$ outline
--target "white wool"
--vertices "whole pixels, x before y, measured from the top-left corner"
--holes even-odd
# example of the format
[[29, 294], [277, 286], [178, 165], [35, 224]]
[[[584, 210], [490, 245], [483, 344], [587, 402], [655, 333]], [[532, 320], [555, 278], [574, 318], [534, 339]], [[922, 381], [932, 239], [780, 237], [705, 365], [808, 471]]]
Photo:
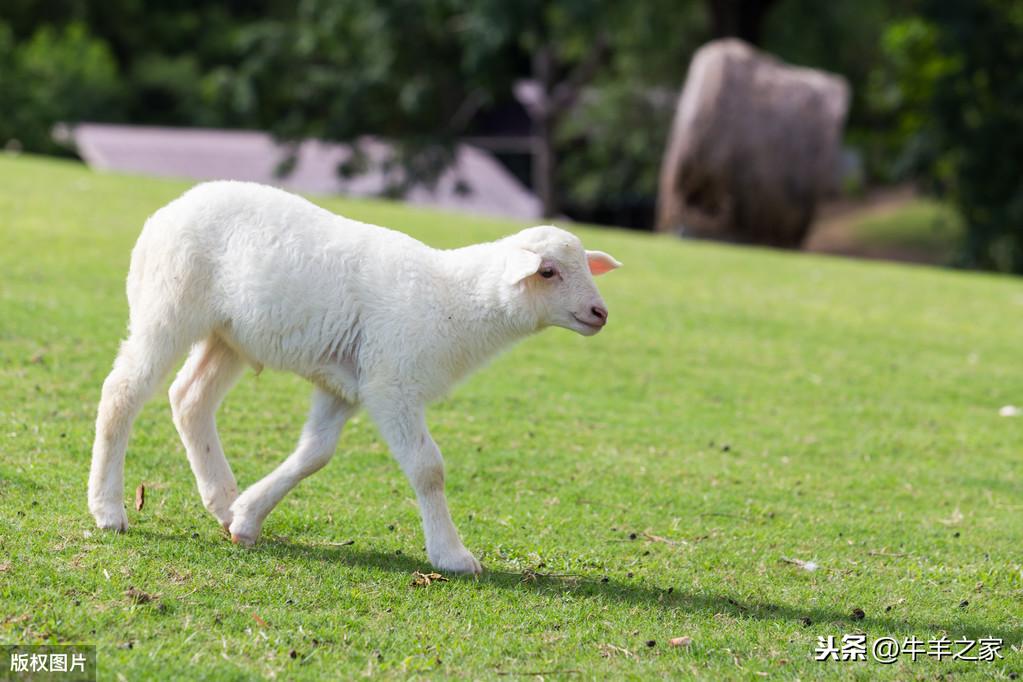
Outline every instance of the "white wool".
[[[127, 286], [130, 314], [129, 335], [102, 390], [89, 491], [90, 508], [101, 527], [123, 530], [128, 526], [123, 506], [123, 461], [132, 421], [160, 380], [191, 346], [191, 353], [169, 392], [175, 419], [205, 504], [239, 543], [250, 544], [258, 537], [264, 518], [288, 490], [329, 461], [345, 421], [361, 406], [368, 409], [411, 482], [420, 502], [429, 558], [439, 569], [479, 573], [479, 562], [464, 548], [450, 519], [443, 491], [443, 463], [424, 421], [425, 406], [505, 346], [552, 324], [591, 336], [605, 324], [608, 312], [591, 278], [620, 265], [606, 253], [584, 250], [575, 235], [552, 226], [533, 227], [499, 241], [450, 250], [435, 250], [404, 234], [340, 217], [288, 192], [251, 183], [215, 182], [199, 185], [149, 218], [133, 251]], [[317, 385], [310, 414], [297, 450], [276, 470], [240, 495], [216, 433], [214, 411], [246, 364], [294, 372]]]

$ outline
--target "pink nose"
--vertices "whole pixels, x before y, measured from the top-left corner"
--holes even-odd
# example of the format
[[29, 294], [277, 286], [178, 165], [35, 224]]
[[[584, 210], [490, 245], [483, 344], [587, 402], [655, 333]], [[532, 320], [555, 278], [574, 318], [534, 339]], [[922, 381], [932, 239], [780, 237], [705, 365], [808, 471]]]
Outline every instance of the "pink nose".
[[593, 306], [590, 311], [593, 316], [599, 320], [599, 326], [602, 326], [606, 324], [608, 316], [608, 312], [606, 308], [602, 306]]

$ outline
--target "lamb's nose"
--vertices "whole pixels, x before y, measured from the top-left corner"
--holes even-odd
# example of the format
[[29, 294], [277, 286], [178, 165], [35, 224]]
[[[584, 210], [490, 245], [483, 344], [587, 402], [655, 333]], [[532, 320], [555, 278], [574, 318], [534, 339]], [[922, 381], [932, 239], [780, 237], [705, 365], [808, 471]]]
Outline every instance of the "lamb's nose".
[[597, 319], [601, 320], [601, 324], [606, 324], [608, 313], [607, 309], [602, 306], [594, 306], [591, 308], [591, 312]]

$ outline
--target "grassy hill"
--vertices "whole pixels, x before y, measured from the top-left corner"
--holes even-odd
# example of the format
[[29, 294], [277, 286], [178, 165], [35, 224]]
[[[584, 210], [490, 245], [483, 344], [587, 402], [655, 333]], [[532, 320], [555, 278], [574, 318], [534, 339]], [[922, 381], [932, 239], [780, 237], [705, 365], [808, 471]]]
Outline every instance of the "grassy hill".
[[[552, 329], [505, 354], [430, 410], [431, 429], [447, 460], [449, 501], [466, 543], [488, 569], [482, 577], [410, 587], [411, 572], [428, 569], [413, 494], [365, 415], [350, 422], [331, 465], [296, 489], [266, 521], [263, 541], [250, 551], [232, 546], [201, 504], [162, 391], [141, 413], [128, 451], [126, 481], [147, 486], [147, 504], [123, 537], [95, 531], [84, 501], [95, 406], [127, 319], [123, 284], [132, 245], [146, 216], [185, 189], [187, 184], [91, 173], [74, 163], [3, 157], [0, 167], [0, 642], [87, 642], [99, 644], [101, 677], [233, 679], [266, 676], [292, 680], [363, 675], [487, 678], [541, 674], [550, 679], [832, 677], [905, 679], [950, 674], [1023, 675], [1023, 419], [998, 416], [1003, 404], [1023, 405], [1023, 280], [713, 245], [574, 226], [588, 247], [610, 251], [626, 266], [598, 281], [611, 311], [609, 328], [592, 340]], [[292, 450], [303, 422], [310, 388], [294, 376], [249, 373], [228, 397], [217, 418], [226, 452], [243, 487], [265, 474]], [[818, 637], [859, 632], [899, 639], [1004, 637], [1003, 659], [985, 663], [902, 657], [898, 663], [812, 661]], [[441, 214], [385, 203], [331, 199], [318, 202], [336, 212], [403, 230], [433, 245], [452, 246], [499, 237], [521, 226], [507, 222]], [[670, 647], [669, 639], [686, 636], [690, 645]]]

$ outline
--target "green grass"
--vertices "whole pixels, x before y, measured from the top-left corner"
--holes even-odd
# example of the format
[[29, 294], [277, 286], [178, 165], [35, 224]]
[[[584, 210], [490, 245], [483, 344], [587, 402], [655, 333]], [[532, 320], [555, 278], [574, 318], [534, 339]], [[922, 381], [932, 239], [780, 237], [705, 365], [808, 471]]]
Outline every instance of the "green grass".
[[962, 242], [964, 229], [960, 218], [950, 206], [936, 200], [924, 198], [915, 198], [903, 204], [877, 211], [868, 211], [850, 226], [850, 238], [865, 248], [878, 252], [886, 251], [914, 255], [931, 262], [944, 263], [951, 262]]
[[[266, 521], [263, 541], [250, 551], [232, 546], [201, 505], [163, 393], [144, 408], [128, 451], [126, 501], [137, 483], [146, 483], [147, 504], [125, 536], [95, 532], [84, 502], [95, 405], [126, 323], [123, 283], [133, 242], [146, 216], [185, 189], [182, 183], [94, 174], [68, 162], [3, 158], [0, 172], [0, 642], [96, 642], [102, 678], [309, 679], [365, 675], [484, 678], [547, 671], [550, 679], [662, 678], [900, 679], [1023, 673], [1023, 418], [999, 417], [1000, 406], [1023, 403], [1023, 282], [1016, 279], [712, 245], [577, 226], [587, 245], [614, 253], [626, 266], [599, 281], [611, 312], [609, 328], [592, 340], [554, 329], [523, 343], [480, 372], [429, 412], [433, 433], [446, 455], [450, 505], [465, 540], [488, 569], [484, 576], [410, 588], [411, 572], [428, 568], [411, 490], [364, 415], [348, 426], [332, 464], [297, 488]], [[218, 419], [226, 450], [242, 486], [259, 479], [291, 451], [303, 421], [310, 388], [294, 377], [267, 372], [245, 377], [223, 405]], [[817, 637], [858, 632], [874, 637], [1004, 637], [1003, 660], [988, 663], [901, 659], [896, 665], [812, 661]], [[520, 227], [511, 223], [415, 210], [392, 204], [329, 199], [323, 205], [353, 217], [392, 226], [441, 247], [495, 238]], [[129, 587], [158, 596], [135, 605]], [[809, 572], [785, 560], [815, 561], [821, 568]], [[679, 635], [693, 638], [688, 648], [667, 645]]]

